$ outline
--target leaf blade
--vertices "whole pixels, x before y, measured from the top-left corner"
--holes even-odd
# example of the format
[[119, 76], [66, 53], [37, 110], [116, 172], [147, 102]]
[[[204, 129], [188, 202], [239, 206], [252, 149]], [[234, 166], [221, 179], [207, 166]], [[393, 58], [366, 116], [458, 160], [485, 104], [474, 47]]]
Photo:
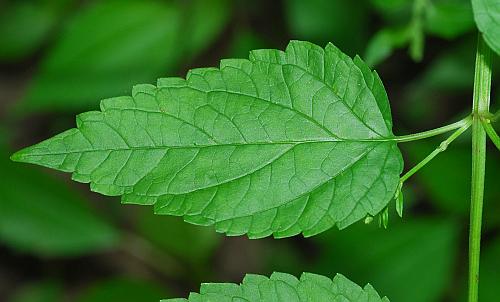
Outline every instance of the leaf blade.
[[220, 68], [192, 69], [185, 79], [175, 78], [160, 79], [157, 86], [149, 85], [134, 86], [132, 97], [120, 97], [101, 101], [101, 111], [84, 112], [77, 117], [77, 127], [12, 155], [13, 160], [29, 162], [72, 173], [74, 180], [91, 183], [91, 190], [108, 195], [123, 195], [122, 202], [155, 205], [155, 213], [183, 216], [186, 221], [202, 225], [214, 225], [218, 231], [233, 235], [247, 234], [251, 239], [268, 236], [285, 237], [300, 233], [311, 236], [334, 226], [344, 228], [369, 214], [373, 216], [382, 210], [394, 195], [402, 168], [401, 154], [393, 140], [391, 114], [386, 92], [380, 79], [358, 56], [353, 61], [330, 43], [324, 49], [309, 42], [291, 41], [286, 51], [260, 50], [251, 52], [249, 60], [237, 59], [222, 60]]
[[269, 278], [259, 275], [247, 274], [240, 285], [225, 283], [211, 283], [201, 284], [200, 293], [191, 293], [188, 299], [181, 299], [183, 298], [162, 300], [162, 302], [200, 301], [325, 301], [323, 300], [333, 301], [341, 297], [349, 301], [372, 302], [386, 302], [390, 301], [386, 297], [381, 298], [371, 285], [367, 285], [362, 288], [338, 273], [333, 279], [310, 273], [303, 273], [300, 279], [288, 274], [275, 272]]

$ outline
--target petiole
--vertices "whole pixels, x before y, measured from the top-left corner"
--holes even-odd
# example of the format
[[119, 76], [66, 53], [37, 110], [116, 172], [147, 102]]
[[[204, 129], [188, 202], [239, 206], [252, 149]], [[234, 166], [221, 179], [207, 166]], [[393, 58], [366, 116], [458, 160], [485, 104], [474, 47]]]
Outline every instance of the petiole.
[[461, 127], [457, 130], [445, 140], [441, 142], [439, 146], [414, 167], [412, 168], [401, 177], [399, 185], [394, 197], [396, 201], [396, 210], [401, 218], [403, 214], [403, 197], [401, 191], [404, 182], [426, 165], [440, 153], [445, 151], [452, 142], [462, 134], [470, 127], [472, 123], [472, 117], [468, 117], [463, 120], [456, 123], [462, 123]]

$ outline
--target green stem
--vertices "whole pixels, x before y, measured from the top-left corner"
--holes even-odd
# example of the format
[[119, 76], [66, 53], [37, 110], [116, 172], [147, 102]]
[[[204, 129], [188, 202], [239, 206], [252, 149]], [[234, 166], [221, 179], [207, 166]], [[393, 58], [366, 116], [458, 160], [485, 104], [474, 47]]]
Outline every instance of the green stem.
[[447, 139], [440, 143], [439, 147], [437, 148], [427, 156], [420, 162], [401, 177], [400, 182], [402, 184], [409, 178], [422, 168], [438, 155], [439, 153], [444, 152], [451, 143], [469, 128], [472, 123], [472, 118], [467, 118], [462, 126], [451, 135]]
[[491, 124], [491, 123], [489, 120], [481, 119], [481, 124], [482, 122], [483, 127], [487, 134], [490, 138], [494, 145], [500, 150], [500, 138]]
[[409, 142], [418, 140], [428, 138], [442, 134], [461, 128], [466, 124], [470, 125], [471, 120], [471, 116], [469, 116], [459, 121], [445, 126], [430, 130], [418, 133], [408, 135], [398, 136], [393, 141], [400, 142]]
[[396, 209], [399, 216], [402, 217], [403, 215], [403, 203], [402, 188], [405, 181], [426, 165], [440, 153], [445, 151], [452, 142], [462, 134], [471, 126], [472, 122], [472, 117], [470, 116], [463, 120], [454, 124], [460, 123], [461, 127], [457, 130], [445, 140], [440, 143], [440, 145], [420, 162], [403, 175], [400, 179], [399, 185], [397, 189], [394, 197], [396, 201]]
[[485, 171], [486, 153], [486, 132], [481, 123], [481, 115], [488, 113], [490, 100], [491, 78], [491, 51], [482, 38], [481, 34], [479, 34], [476, 54], [476, 58], [473, 99], [473, 108], [472, 113], [473, 117], [472, 130], [472, 173], [471, 204], [469, 238], [469, 281], [468, 302], [478, 302], [479, 275], [481, 234]]
[[428, 6], [427, 0], [414, 0], [413, 7], [412, 18], [410, 22], [409, 28], [411, 37], [409, 48], [410, 55], [414, 61], [421, 61], [423, 55], [424, 43], [424, 33], [423, 24], [425, 15], [425, 11], [427, 4]]

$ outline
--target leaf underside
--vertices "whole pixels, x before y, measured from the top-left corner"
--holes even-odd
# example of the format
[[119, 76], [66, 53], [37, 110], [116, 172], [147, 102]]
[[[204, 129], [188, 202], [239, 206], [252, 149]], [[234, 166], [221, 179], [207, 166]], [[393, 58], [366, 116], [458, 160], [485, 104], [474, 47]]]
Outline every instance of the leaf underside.
[[368, 284], [363, 288], [357, 285], [343, 276], [338, 274], [332, 279], [319, 275], [308, 273], [302, 274], [300, 280], [291, 275], [282, 273], [273, 273], [270, 278], [264, 276], [248, 274], [244, 279], [241, 285], [226, 283], [212, 283], [202, 284], [200, 293], [191, 293], [188, 299], [175, 299], [161, 300], [164, 302], [180, 302], [184, 301], [195, 302], [202, 302], [215, 301], [219, 302], [232, 301], [250, 302], [255, 301], [260, 301], [264, 302], [268, 301], [279, 302], [311, 301], [366, 302], [389, 302], [388, 297], [381, 298], [372, 286]]
[[91, 190], [107, 195], [121, 195], [124, 203], [154, 205], [155, 213], [181, 216], [190, 223], [215, 226], [216, 230], [231, 235], [247, 234], [251, 239], [268, 236], [285, 237], [302, 233], [308, 237], [335, 226], [343, 228], [369, 215], [376, 215], [385, 207], [394, 195], [403, 166], [400, 151], [393, 139], [390, 107], [381, 79], [357, 56], [353, 61], [330, 43], [324, 48], [307, 42], [291, 41], [285, 52], [277, 50], [252, 50], [249, 59], [230, 59], [221, 61], [220, 68], [191, 69], [186, 78], [167, 78], [158, 80], [157, 86], [139, 85], [134, 87], [132, 95], [103, 100], [100, 111], [86, 112], [77, 116], [77, 127], [14, 154], [11, 159], [37, 164], [72, 173], [73, 180], [90, 184]]
[[496, 53], [500, 55], [500, 0], [472, 0], [472, 5], [474, 14], [474, 18], [476, 22], [478, 29], [482, 33], [484, 38], [487, 43]]

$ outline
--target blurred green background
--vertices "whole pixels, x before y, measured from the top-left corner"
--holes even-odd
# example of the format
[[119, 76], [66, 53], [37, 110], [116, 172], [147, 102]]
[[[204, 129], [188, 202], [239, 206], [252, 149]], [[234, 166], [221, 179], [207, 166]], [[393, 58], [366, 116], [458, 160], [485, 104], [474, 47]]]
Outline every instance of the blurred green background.
[[[305, 271], [333, 276], [338, 271], [359, 284], [371, 282], [378, 291], [398, 302], [465, 301], [467, 264], [467, 234], [471, 151], [466, 134], [409, 182], [405, 188], [405, 218], [398, 218], [391, 203], [389, 230], [361, 223], [340, 232], [332, 229], [314, 238], [301, 238], [249, 240], [245, 237], [223, 237], [210, 228], [192, 226], [175, 217], [153, 216], [151, 208], [120, 204], [118, 198], [105, 197], [89, 192], [88, 186], [71, 182], [68, 175], [26, 165], [9, 163], [8, 157], [14, 150], [37, 142], [73, 126], [75, 113], [98, 109], [100, 99], [130, 94], [133, 83], [154, 83], [157, 77], [184, 76], [187, 70], [195, 67], [216, 66], [221, 58], [246, 57], [249, 50], [259, 48], [284, 48], [290, 39], [308, 40], [324, 46], [329, 40], [350, 55], [358, 54], [378, 70], [385, 84], [392, 106], [396, 134], [401, 135], [433, 128], [461, 118], [469, 112], [472, 95], [476, 33], [469, 0], [295, 0], [267, 1], [263, 0], [117, 1], [38, 0], [40, 1], [0, 1], [0, 300], [13, 302], [62, 301], [157, 301], [161, 298], [183, 296], [198, 289], [201, 282], [240, 282], [245, 273], [269, 274], [273, 271], [283, 271], [297, 275]], [[480, 287], [481, 302], [497, 301], [500, 279], [500, 155], [489, 145]], [[401, 145], [407, 167], [412, 166], [439, 144], [439, 138]], [[499, 69], [496, 65], [494, 77], [493, 107], [498, 108]]]

